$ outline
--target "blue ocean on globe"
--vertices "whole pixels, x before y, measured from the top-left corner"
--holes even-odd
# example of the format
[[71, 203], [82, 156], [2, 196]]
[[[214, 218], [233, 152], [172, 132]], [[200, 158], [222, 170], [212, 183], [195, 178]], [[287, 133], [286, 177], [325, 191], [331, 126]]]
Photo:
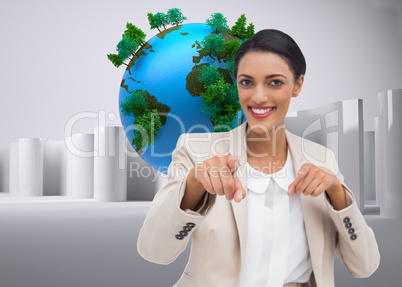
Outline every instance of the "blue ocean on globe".
[[[201, 42], [205, 36], [211, 34], [212, 30], [204, 23], [190, 23], [180, 25], [175, 29], [165, 34], [163, 38], [156, 35], [146, 42], [151, 46], [134, 62], [136, 63], [124, 73], [119, 95], [119, 106], [129, 96], [131, 91], [138, 89], [145, 90], [157, 98], [157, 101], [171, 108], [166, 122], [159, 130], [156, 136], [155, 144], [149, 144], [142, 149], [140, 156], [151, 166], [163, 174], [167, 174], [168, 167], [172, 160], [172, 152], [176, 146], [179, 136], [183, 133], [197, 133], [214, 132], [209, 115], [201, 111], [203, 97], [194, 97], [186, 90], [186, 78], [194, 66], [203, 63], [213, 63], [222, 68], [226, 68], [223, 62], [219, 62], [207, 56], [202, 58], [198, 64], [193, 63], [193, 57], [198, 55], [196, 41]], [[120, 117], [128, 139], [131, 144], [134, 136], [133, 129], [134, 116], [127, 116], [123, 115], [120, 108]], [[238, 126], [239, 120], [244, 113], [240, 111], [236, 118], [234, 126]]]

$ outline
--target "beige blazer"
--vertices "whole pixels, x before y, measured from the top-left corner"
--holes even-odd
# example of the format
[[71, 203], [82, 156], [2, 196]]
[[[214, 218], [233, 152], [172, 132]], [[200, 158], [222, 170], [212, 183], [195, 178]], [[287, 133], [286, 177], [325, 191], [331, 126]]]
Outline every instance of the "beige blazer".
[[[213, 133], [187, 133], [180, 136], [175, 149], [172, 154], [172, 161], [168, 169], [168, 182], [155, 195], [138, 237], [137, 248], [140, 255], [148, 261], [160, 264], [170, 264], [183, 251], [191, 238], [192, 242], [189, 260], [181, 277], [174, 286], [199, 287], [234, 287], [238, 285], [242, 261], [245, 252], [247, 229], [247, 197], [240, 203], [227, 201], [224, 196], [205, 194], [202, 206], [196, 211], [179, 209], [185, 189], [186, 178], [192, 167], [218, 154], [236, 155], [240, 160], [240, 165], [236, 173], [247, 192], [246, 162], [247, 158], [246, 122], [229, 132]], [[330, 169], [339, 179], [344, 186], [347, 196], [348, 207], [340, 211], [335, 211], [324, 193], [317, 197], [300, 195], [306, 231], [313, 269], [310, 284], [315, 287], [334, 286], [334, 256], [335, 252], [353, 277], [369, 277], [377, 268], [381, 259], [373, 231], [366, 223], [355, 202], [353, 194], [345, 184], [332, 151], [321, 145], [299, 137], [285, 130], [296, 173], [304, 163], [310, 163]], [[351, 226], [344, 226], [349, 222]]]

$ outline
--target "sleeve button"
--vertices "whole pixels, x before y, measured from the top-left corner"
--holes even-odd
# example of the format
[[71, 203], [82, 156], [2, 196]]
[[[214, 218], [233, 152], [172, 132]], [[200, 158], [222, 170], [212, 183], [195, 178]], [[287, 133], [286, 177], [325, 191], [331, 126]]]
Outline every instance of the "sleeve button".
[[349, 223], [350, 222], [350, 218], [349, 217], [345, 217], [343, 220], [344, 223]]
[[185, 237], [179, 234], [178, 233], [175, 237], [177, 238], [175, 239], [181, 240]]
[[179, 232], [182, 237], [183, 235], [183, 237], [188, 235], [188, 232], [184, 231], [181, 231]]
[[349, 234], [352, 234], [356, 231], [352, 228], [350, 228], [348, 231]]
[[357, 237], [358, 236], [354, 234], [350, 236], [351, 240], [355, 240]]
[[190, 232], [192, 228], [188, 227], [189, 226], [184, 226], [183, 229], [184, 231], [189, 232]]
[[353, 225], [349, 222], [345, 224], [346, 229], [347, 228], [349, 228]]
[[195, 227], [195, 224], [191, 222], [190, 222], [186, 224], [188, 227], [193, 228]]

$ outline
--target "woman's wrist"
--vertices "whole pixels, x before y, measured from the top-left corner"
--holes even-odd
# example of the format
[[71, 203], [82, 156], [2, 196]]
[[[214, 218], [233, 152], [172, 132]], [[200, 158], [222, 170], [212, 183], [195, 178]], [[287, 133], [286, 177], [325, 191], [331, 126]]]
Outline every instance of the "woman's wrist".
[[338, 181], [336, 185], [331, 189], [325, 190], [328, 195], [331, 203], [335, 210], [339, 211], [347, 207], [346, 194], [346, 193], [341, 183]]
[[180, 207], [182, 210], [189, 209], [195, 211], [200, 201], [203, 197], [206, 191], [202, 184], [201, 183], [195, 176], [195, 167], [193, 167], [190, 171], [187, 177], [185, 190], [181, 203]]

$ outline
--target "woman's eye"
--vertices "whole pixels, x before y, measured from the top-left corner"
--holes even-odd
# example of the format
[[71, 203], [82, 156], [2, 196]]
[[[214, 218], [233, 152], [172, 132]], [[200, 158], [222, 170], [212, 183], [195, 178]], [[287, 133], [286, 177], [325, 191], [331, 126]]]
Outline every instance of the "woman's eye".
[[272, 86], [281, 86], [283, 83], [279, 80], [273, 80], [271, 83]]
[[248, 80], [242, 80], [240, 81], [241, 85], [246, 86], [250, 84], [250, 81]]

